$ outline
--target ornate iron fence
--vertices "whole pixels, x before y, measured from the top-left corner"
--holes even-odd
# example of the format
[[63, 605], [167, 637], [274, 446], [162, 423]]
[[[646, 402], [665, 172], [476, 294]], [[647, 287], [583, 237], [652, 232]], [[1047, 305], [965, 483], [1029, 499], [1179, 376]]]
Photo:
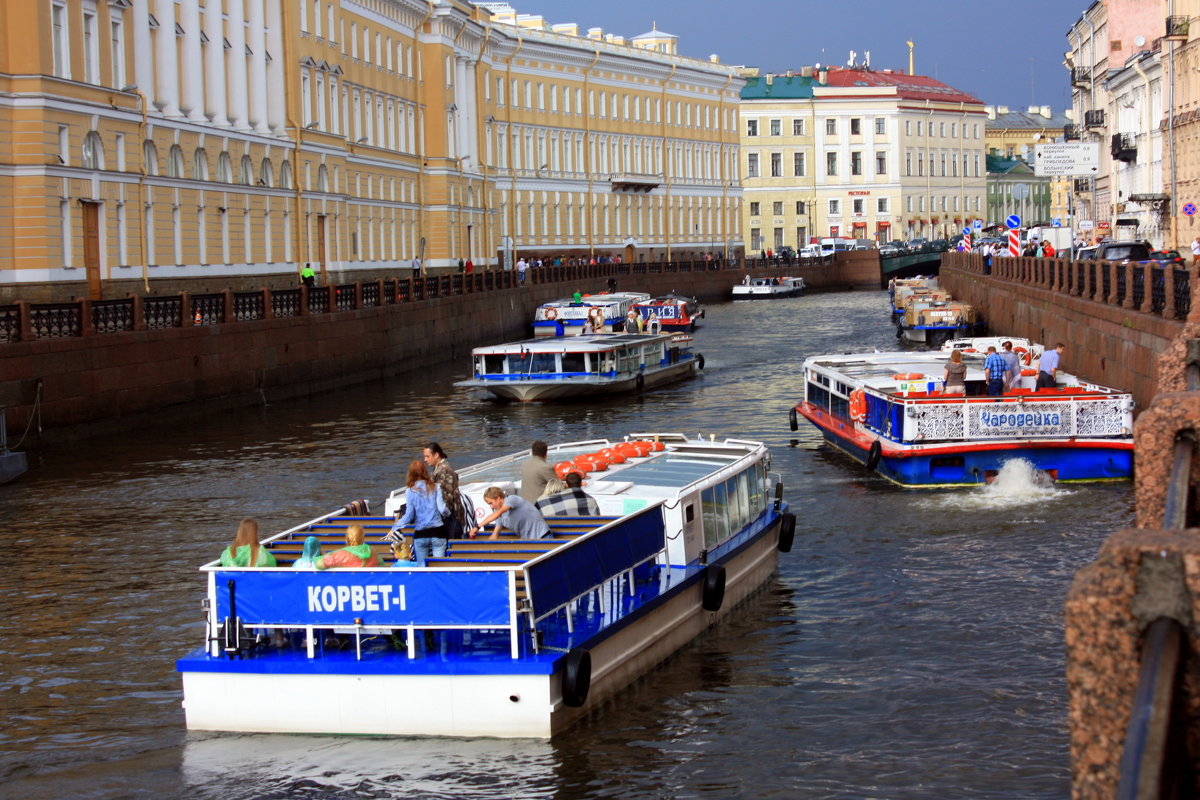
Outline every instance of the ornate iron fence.
[[155, 329], [181, 327], [182, 323], [183, 302], [181, 296], [173, 297], [146, 297], [143, 301], [143, 317], [147, 329]]
[[197, 294], [191, 296], [191, 310], [194, 325], [208, 325], [225, 323], [225, 297], [223, 293], [219, 294]]
[[80, 336], [82, 331], [82, 307], [79, 303], [34, 304], [29, 307], [31, 327], [35, 338], [58, 338]]
[[92, 322], [94, 330], [98, 333], [112, 333], [134, 330], [134, 315], [133, 302], [131, 298], [92, 302], [91, 307]]

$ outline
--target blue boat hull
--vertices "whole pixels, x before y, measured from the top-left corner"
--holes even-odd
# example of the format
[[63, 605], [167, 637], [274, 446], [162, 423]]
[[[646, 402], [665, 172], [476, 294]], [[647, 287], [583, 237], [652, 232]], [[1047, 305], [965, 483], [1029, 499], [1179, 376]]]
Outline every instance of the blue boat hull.
[[[916, 453], [902, 457], [881, 456], [874, 469], [885, 478], [904, 487], [925, 488], [986, 484], [1010, 460], [1023, 459], [1031, 463], [1035, 469], [1049, 474], [1057, 481], [1097, 482], [1130, 479], [1133, 466], [1133, 449], [1121, 447], [1066, 445], [1030, 446], [1026, 443], [1020, 445], [971, 449], [968, 444], [949, 452], [944, 449], [928, 454]], [[865, 464], [869, 462], [870, 448], [822, 427], [823, 436], [829, 444]]]

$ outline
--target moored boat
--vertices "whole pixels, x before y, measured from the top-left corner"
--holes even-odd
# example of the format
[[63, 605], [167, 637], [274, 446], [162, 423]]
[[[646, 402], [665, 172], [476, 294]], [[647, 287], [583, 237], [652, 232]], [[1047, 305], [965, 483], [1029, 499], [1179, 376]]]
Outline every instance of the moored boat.
[[802, 277], [757, 277], [734, 286], [732, 290], [732, 299], [736, 300], [755, 299], [768, 299], [797, 296], [803, 294], [806, 288], [805, 282]]
[[546, 302], [535, 309], [533, 324], [534, 335], [538, 337], [583, 334], [589, 317], [595, 321], [590, 332], [594, 333], [623, 331], [626, 316], [632, 304], [649, 300], [650, 294], [630, 292], [611, 292], [598, 294], [584, 295], [577, 302], [573, 297]]
[[897, 326], [897, 334], [906, 341], [919, 344], [925, 344], [932, 348], [939, 348], [945, 340], [955, 337], [964, 337], [977, 334], [977, 321], [975, 308], [968, 304], [951, 300], [942, 300], [913, 295], [906, 300], [904, 311]]
[[697, 299], [672, 293], [634, 304], [633, 308], [642, 318], [644, 329], [649, 332], [666, 331], [692, 331], [704, 314]]
[[[894, 315], [903, 314], [905, 301], [913, 294], [928, 294], [943, 291], [939, 289], [936, 277], [916, 277], [914, 278], [894, 278], [889, 281], [889, 298], [892, 311]], [[948, 293], [944, 293], [943, 298], [948, 297]]]
[[535, 339], [476, 348], [472, 350], [473, 378], [454, 384], [461, 387], [486, 389], [499, 399], [525, 401], [556, 400], [647, 390], [692, 376], [704, 367], [703, 356], [692, 351], [693, 339], [688, 335], [619, 333], [615, 334], [586, 334], [577, 336]]
[[1083, 381], [1059, 371], [1057, 388], [1036, 389], [1036, 370], [1024, 368], [1018, 386], [1000, 396], [987, 396], [982, 353], [965, 353], [967, 394], [944, 393], [943, 375], [949, 355], [941, 351], [817, 356], [803, 362], [805, 396], [790, 412], [791, 428], [796, 431], [801, 416], [817, 427], [827, 442], [892, 481], [905, 487], [932, 487], [980, 484], [989, 481], [1009, 459], [1024, 458], [1040, 471], [1059, 481], [1098, 481], [1130, 478], [1132, 467], [1132, 395]]
[[[762, 443], [733, 439], [691, 440], [679, 434], [635, 434], [622, 440], [599, 439], [552, 446], [550, 461], [588, 464], [587, 492], [599, 503], [602, 517], [548, 517], [549, 538], [452, 540], [446, 557], [431, 559], [424, 568], [385, 567], [326, 570], [289, 568], [311, 535], [328, 547], [339, 544], [349, 524], [363, 525], [374, 542], [390, 528], [393, 518], [364, 516], [356, 503], [320, 516], [265, 540], [278, 568], [223, 568], [216, 561], [200, 567], [207, 582], [205, 636], [201, 647], [176, 662], [182, 674], [186, 723], [190, 730], [327, 734], [550, 737], [597, 708], [720, 619], [767, 580], [793, 541], [795, 519], [783, 502], [780, 475], [769, 471], [769, 453]], [[460, 487], [482, 512], [483, 491], [494, 485], [514, 492], [527, 451], [460, 470]]]

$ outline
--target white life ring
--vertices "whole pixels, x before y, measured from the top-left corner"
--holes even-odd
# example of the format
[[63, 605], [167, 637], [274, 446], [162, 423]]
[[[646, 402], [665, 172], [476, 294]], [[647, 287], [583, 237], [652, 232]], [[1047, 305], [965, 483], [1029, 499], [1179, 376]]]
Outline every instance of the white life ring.
[[556, 319], [558, 315], [557, 310], [552, 307], [545, 310], [545, 318], [552, 321]]

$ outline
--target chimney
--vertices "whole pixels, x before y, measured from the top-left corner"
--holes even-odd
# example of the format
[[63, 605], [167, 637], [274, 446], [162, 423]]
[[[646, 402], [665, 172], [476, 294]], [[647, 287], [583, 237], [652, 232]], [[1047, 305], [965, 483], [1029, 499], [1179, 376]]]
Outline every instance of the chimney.
[[996, 111], [995, 107], [990, 105], [985, 105], [984, 110], [986, 115], [989, 120], [994, 120], [996, 117]]
[[1040, 107], [1041, 116], [1049, 120], [1052, 116], [1052, 109], [1050, 105], [1045, 105]]
[[790, 78], [794, 77], [794, 70], [789, 68], [786, 72], [786, 77]]
[[827, 85], [828, 72], [828, 68], [820, 68], [818, 72], [818, 83], [821, 85]]
[[773, 80], [774, 76], [772, 73], [768, 73], [765, 77], [766, 84], [769, 86], [773, 86]]
[[1000, 115], [1004, 115], [1010, 113], [1010, 107], [1003, 105], [999, 105], [996, 109], [996, 113]]
[[720, 63], [718, 54], [710, 54], [709, 59], [710, 63], [716, 64]]
[[812, 66], [806, 65], [801, 67], [801, 76], [807, 78], [811, 78], [813, 74], [813, 70]]

